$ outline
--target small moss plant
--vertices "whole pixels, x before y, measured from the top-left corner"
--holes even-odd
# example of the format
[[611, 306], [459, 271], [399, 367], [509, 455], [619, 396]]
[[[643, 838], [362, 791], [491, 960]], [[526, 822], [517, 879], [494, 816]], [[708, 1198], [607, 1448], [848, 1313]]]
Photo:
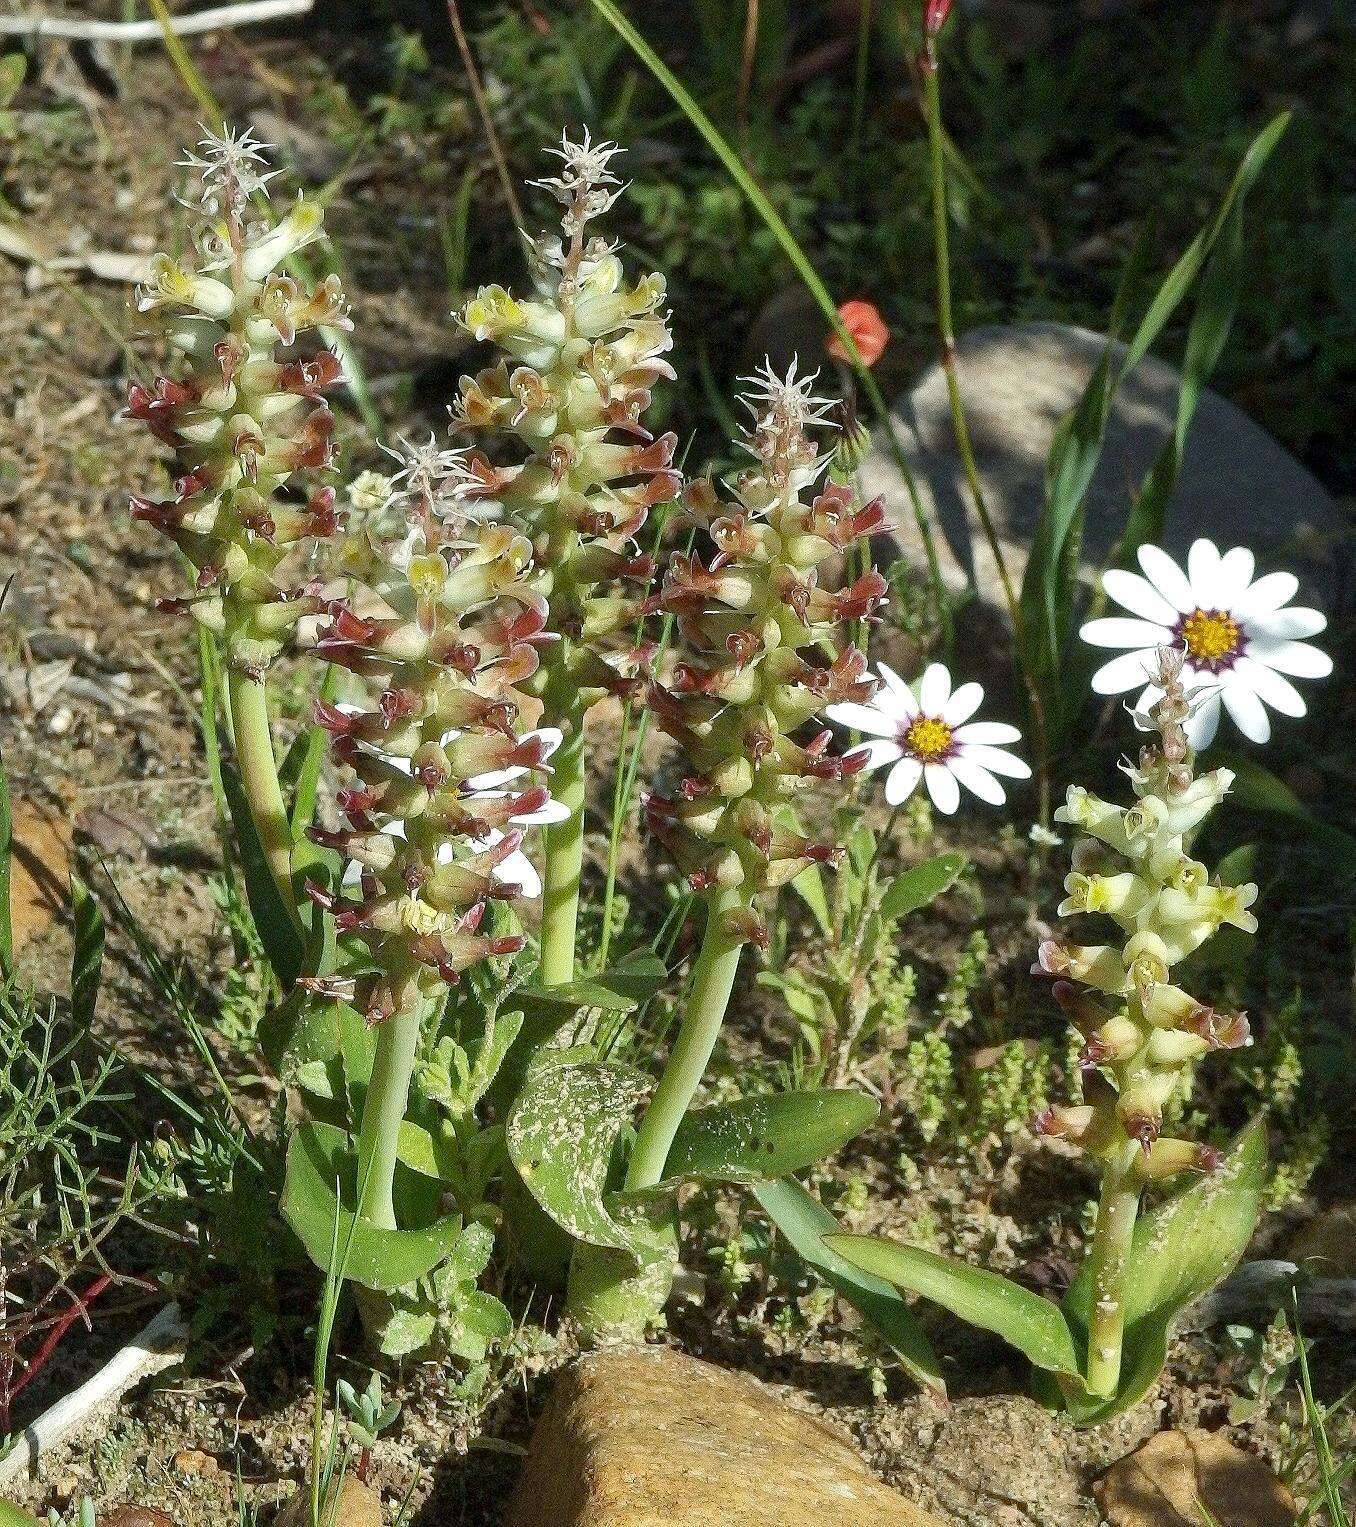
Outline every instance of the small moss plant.
[[590, 232], [590, 224], [609, 210], [622, 189], [610, 167], [617, 145], [592, 142], [586, 131], [580, 141], [563, 140], [560, 173], [535, 183], [563, 204], [562, 235], [543, 235], [531, 245], [533, 296], [520, 300], [499, 286], [484, 287], [466, 304], [459, 321], [477, 340], [494, 342], [505, 358], [463, 381], [453, 418], [470, 435], [505, 441], [524, 460], [497, 467], [478, 451], [467, 460], [462, 492], [475, 502], [497, 504], [504, 518], [529, 538], [535, 555], [535, 582], [550, 604], [550, 644], [534, 689], [544, 702], [543, 720], [565, 734], [555, 765], [554, 795], [569, 813], [547, 832], [539, 979], [544, 986], [570, 982], [574, 973], [584, 825], [584, 715], [605, 693], [633, 693], [647, 654], [634, 640], [655, 564], [635, 547], [651, 507], [677, 496], [679, 477], [671, 468], [676, 436], [654, 437], [642, 421], [655, 381], [675, 375], [664, 357], [672, 343], [663, 306], [667, 284], [657, 272], [629, 282], [614, 244]]
[[[1074, 785], [1056, 817], [1081, 831], [1060, 912], [1105, 916], [1121, 936], [1091, 945], [1050, 938], [1040, 946], [1036, 971], [1055, 978], [1054, 996], [1082, 1035], [1082, 1101], [1045, 1109], [1036, 1120], [1037, 1132], [1077, 1146], [1098, 1164], [1103, 1182], [1088, 1255], [1061, 1308], [994, 1274], [877, 1237], [834, 1235], [825, 1241], [859, 1267], [938, 1302], [999, 1334], [1026, 1353], [1074, 1413], [1087, 1420], [1109, 1415], [1140, 1398], [1163, 1365], [1169, 1326], [1177, 1311], [1228, 1272], [1245, 1247], [1258, 1214], [1262, 1169], [1261, 1129], [1248, 1130], [1226, 1158], [1209, 1146], [1163, 1133], [1164, 1112], [1200, 1056], [1248, 1043], [1248, 1024], [1242, 1015], [1215, 1011], [1172, 982], [1175, 968], [1225, 924], [1252, 933], [1255, 885], [1222, 885], [1189, 851], [1190, 838], [1228, 790], [1233, 776], [1226, 768], [1197, 773], [1184, 726], [1190, 714], [1180, 652], [1166, 647], [1157, 654], [1159, 697], [1146, 720], [1160, 735], [1127, 770], [1136, 803], [1125, 809]], [[1143, 1217], [1140, 1204], [1147, 1187], [1192, 1173], [1203, 1180]]]
[[[321, 234], [321, 207], [299, 198], [280, 218], [269, 204], [264, 144], [228, 129], [207, 137], [183, 163], [200, 181], [192, 212], [193, 257], [182, 262], [158, 254], [136, 305], [157, 321], [177, 361], [174, 375], [131, 386], [126, 412], [173, 449], [174, 490], [170, 499], [133, 498], [132, 513], [169, 535], [194, 569], [195, 591], [170, 607], [186, 609], [223, 640], [231, 721], [242, 783], [259, 842], [285, 907], [294, 912], [292, 837], [273, 754], [265, 689], [265, 673], [303, 617], [319, 608], [312, 597], [299, 597], [289, 568], [293, 547], [334, 532], [334, 492], [315, 477], [330, 465], [333, 418], [321, 398], [342, 377], [339, 359], [323, 347], [304, 360], [282, 354], [311, 330], [351, 328], [337, 277], [309, 286], [278, 268]], [[309, 476], [303, 501], [294, 492]]]

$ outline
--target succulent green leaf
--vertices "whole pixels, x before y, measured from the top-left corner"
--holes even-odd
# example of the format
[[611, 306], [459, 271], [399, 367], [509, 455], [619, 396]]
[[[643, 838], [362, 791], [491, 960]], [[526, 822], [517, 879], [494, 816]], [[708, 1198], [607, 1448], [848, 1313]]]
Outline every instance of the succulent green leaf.
[[946, 852], [912, 868], [893, 880], [885, 892], [880, 905], [880, 915], [885, 922], [895, 922], [922, 908], [952, 886], [967, 866], [964, 854]]
[[821, 934], [827, 938], [833, 931], [832, 917], [821, 871], [817, 865], [811, 864], [790, 882], [791, 888], [800, 898], [812, 914]]
[[288, 990], [301, 972], [305, 953], [303, 935], [284, 905], [258, 837], [240, 779], [234, 768], [223, 760], [221, 767], [222, 784], [238, 846], [248, 905], [267, 958], [282, 988]]
[[870, 1125], [880, 1113], [875, 1099], [850, 1089], [795, 1092], [754, 1097], [689, 1112], [681, 1122], [670, 1149], [661, 1186], [692, 1178], [723, 1182], [752, 1183], [778, 1178], [800, 1170], [827, 1156]]
[[318, 1267], [328, 1272], [336, 1244], [347, 1277], [366, 1288], [386, 1292], [397, 1290], [426, 1275], [453, 1253], [463, 1229], [460, 1215], [447, 1216], [419, 1229], [388, 1229], [357, 1218], [335, 1190], [352, 1195], [354, 1164], [344, 1132], [326, 1125], [304, 1123], [293, 1136], [287, 1152], [281, 1211]]
[[589, 1244], [629, 1252], [639, 1257], [648, 1254], [645, 1239], [613, 1217], [604, 1201], [613, 1146], [648, 1087], [647, 1078], [632, 1068], [602, 1061], [569, 1059], [560, 1062], [547, 1059], [532, 1069], [506, 1122], [505, 1142], [514, 1168], [541, 1208], [572, 1237]]
[[824, 1244], [859, 1269], [943, 1306], [962, 1320], [993, 1332], [1025, 1355], [1037, 1367], [1058, 1374], [1079, 1376], [1082, 1366], [1079, 1350], [1066, 1316], [1056, 1304], [1006, 1278], [951, 1257], [916, 1248], [878, 1236], [837, 1233], [824, 1236]]
[[[1126, 1324], [1120, 1389], [1110, 1401], [1088, 1398], [1069, 1403], [1070, 1412], [1081, 1422], [1109, 1420], [1143, 1398], [1161, 1371], [1173, 1322], [1183, 1309], [1226, 1277], [1247, 1249], [1260, 1213], [1266, 1161], [1265, 1127], [1259, 1119], [1241, 1133], [1218, 1169], [1141, 1218], [1136, 1227], [1126, 1279]], [[1086, 1262], [1065, 1297], [1063, 1309], [1081, 1340], [1088, 1326], [1093, 1283]]]
[[0, 1501], [0, 1527], [38, 1527], [38, 1523], [33, 1517], [7, 1502]]
[[833, 1215], [791, 1178], [755, 1184], [753, 1195], [794, 1250], [867, 1320], [899, 1358], [902, 1365], [916, 1383], [945, 1396], [946, 1388], [938, 1359], [904, 1298], [887, 1282], [857, 1268], [824, 1244], [824, 1237], [840, 1228]]

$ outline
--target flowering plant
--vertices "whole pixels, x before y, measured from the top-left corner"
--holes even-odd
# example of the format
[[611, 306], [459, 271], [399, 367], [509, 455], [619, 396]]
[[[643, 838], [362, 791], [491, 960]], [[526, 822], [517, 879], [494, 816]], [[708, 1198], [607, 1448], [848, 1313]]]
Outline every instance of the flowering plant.
[[[1182, 652], [1163, 647], [1152, 679], [1158, 698], [1145, 719], [1160, 735], [1127, 770], [1136, 803], [1124, 809], [1073, 785], [1056, 817], [1086, 834], [1076, 845], [1061, 912], [1106, 916], [1120, 931], [1120, 939], [1087, 946], [1053, 938], [1041, 944], [1035, 970], [1055, 979], [1054, 995], [1083, 1038], [1081, 1100], [1048, 1109], [1034, 1122], [1038, 1133], [1073, 1145], [1099, 1164], [1102, 1186], [1093, 1237], [1083, 1267], [1060, 1306], [996, 1274], [880, 1237], [830, 1234], [824, 1242], [858, 1268], [930, 1299], [1001, 1336], [1027, 1356], [1043, 1379], [1039, 1387], [1082, 1420], [1104, 1419], [1140, 1399], [1161, 1369], [1173, 1317], [1230, 1270], [1247, 1245], [1259, 1211], [1264, 1140], [1260, 1125], [1247, 1129], [1226, 1157], [1207, 1146], [1163, 1134], [1164, 1115], [1198, 1057], [1247, 1044], [1249, 1027], [1243, 1015], [1217, 1012], [1173, 983], [1173, 968], [1226, 924], [1251, 934], [1256, 886], [1223, 884], [1189, 854], [1190, 837], [1227, 792], [1233, 776], [1224, 768], [1197, 775], [1187, 732], [1191, 711]], [[1193, 1173], [1202, 1179], [1146, 1216], [1140, 1210], [1147, 1186]]]

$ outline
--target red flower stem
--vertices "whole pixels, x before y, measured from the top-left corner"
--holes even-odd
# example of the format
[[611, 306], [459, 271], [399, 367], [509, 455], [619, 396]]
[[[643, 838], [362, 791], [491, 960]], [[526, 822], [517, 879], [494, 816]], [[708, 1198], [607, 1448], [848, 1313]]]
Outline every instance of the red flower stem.
[[79, 1318], [84, 1317], [88, 1323], [88, 1308], [112, 1283], [111, 1275], [98, 1276], [89, 1286], [83, 1296], [75, 1296], [72, 1306], [51, 1328], [23, 1373], [10, 1387], [8, 1399], [11, 1403], [43, 1368], [65, 1336], [71, 1325]]

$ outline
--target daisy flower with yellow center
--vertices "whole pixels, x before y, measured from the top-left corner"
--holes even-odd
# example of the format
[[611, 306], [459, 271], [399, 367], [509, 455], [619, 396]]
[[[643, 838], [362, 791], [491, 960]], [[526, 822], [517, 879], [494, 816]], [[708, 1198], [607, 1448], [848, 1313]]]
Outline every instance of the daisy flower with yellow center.
[[1000, 745], [1020, 741], [1020, 731], [1009, 724], [972, 720], [983, 700], [983, 687], [971, 681], [953, 690], [951, 674], [943, 664], [931, 664], [913, 689], [893, 670], [883, 663], [879, 665], [880, 688], [869, 704], [839, 703], [826, 708], [828, 719], [867, 735], [868, 739], [846, 756], [866, 755], [865, 772], [889, 766], [884, 793], [888, 805], [903, 804], [922, 780], [935, 807], [947, 815], [958, 809], [961, 785], [989, 804], [1002, 805], [1007, 796], [1000, 778], [1029, 779], [1031, 770], [1024, 761]]
[[1144, 715], [1162, 696], [1152, 681], [1159, 648], [1170, 646], [1184, 653], [1183, 680], [1193, 708], [1185, 729], [1192, 747], [1200, 751], [1216, 737], [1222, 707], [1246, 738], [1264, 744], [1272, 735], [1268, 708], [1293, 718], [1305, 715], [1307, 705], [1290, 678], [1322, 678], [1332, 671], [1331, 658], [1303, 639], [1323, 631], [1327, 620], [1318, 610], [1290, 605], [1299, 584], [1289, 572], [1275, 572], [1256, 579], [1253, 552], [1239, 546], [1222, 553], [1212, 541], [1201, 537], [1190, 548], [1185, 569], [1158, 546], [1143, 546], [1137, 555], [1144, 576], [1125, 570], [1108, 571], [1102, 582], [1106, 594], [1134, 617], [1114, 616], [1088, 621], [1082, 628], [1083, 639], [1096, 647], [1128, 649], [1102, 666], [1092, 677], [1093, 691], [1107, 696], [1142, 689], [1131, 709]]

